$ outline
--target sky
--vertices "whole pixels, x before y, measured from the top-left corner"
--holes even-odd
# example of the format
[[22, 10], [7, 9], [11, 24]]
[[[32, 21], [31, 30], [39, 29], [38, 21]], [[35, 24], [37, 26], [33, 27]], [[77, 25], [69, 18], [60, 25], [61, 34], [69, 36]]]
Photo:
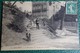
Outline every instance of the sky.
[[[30, 1], [26, 1], [22, 4], [21, 5], [20, 1], [18, 1], [14, 4], [20, 9], [22, 10], [20, 11], [24, 11], [23, 12], [25, 11], [28, 12], [32, 12], [32, 2]], [[15, 1], [11, 1], [12, 5]], [[5, 1], [6, 4], [8, 1]]]
[[29, 1], [25, 2], [22, 4], [19, 2], [16, 3], [16, 4], [19, 9], [20, 7], [23, 12], [25, 11], [28, 12], [32, 12], [32, 2], [27, 2]]

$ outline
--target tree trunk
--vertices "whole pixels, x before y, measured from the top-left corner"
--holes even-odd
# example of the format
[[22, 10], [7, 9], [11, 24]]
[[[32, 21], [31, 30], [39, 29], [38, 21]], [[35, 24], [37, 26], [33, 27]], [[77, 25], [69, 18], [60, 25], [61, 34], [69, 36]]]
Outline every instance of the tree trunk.
[[12, 5], [11, 7], [15, 6], [13, 5], [18, 1], [15, 1]]
[[64, 15], [60, 22], [60, 30], [64, 29], [63, 28], [63, 25], [65, 16], [65, 12]]
[[64, 29], [63, 28], [63, 17], [60, 22], [61, 22], [60, 25], [60, 30]]

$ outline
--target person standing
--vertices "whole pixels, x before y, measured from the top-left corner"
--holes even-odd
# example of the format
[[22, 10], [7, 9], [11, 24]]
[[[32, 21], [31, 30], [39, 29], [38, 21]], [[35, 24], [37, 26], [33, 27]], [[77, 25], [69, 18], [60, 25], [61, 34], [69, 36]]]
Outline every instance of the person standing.
[[27, 41], [31, 41], [31, 35], [28, 31], [27, 29], [26, 31], [26, 35]]
[[37, 17], [36, 22], [36, 28], [39, 29], [39, 21]]

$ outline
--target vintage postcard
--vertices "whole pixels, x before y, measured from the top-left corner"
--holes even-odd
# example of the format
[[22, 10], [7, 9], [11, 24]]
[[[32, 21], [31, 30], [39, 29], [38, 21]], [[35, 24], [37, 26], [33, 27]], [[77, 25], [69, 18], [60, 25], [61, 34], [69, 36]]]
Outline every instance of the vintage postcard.
[[34, 1], [36, 2], [28, 1], [3, 1], [3, 10], [2, 17], [3, 15], [2, 20], [2, 29], [1, 46], [1, 50], [47, 50], [45, 49], [52, 50], [56, 50], [60, 49], [59, 50], [63, 49], [67, 50], [68, 49], [79, 49], [79, 39], [78, 26], [77, 9], [77, 1]]

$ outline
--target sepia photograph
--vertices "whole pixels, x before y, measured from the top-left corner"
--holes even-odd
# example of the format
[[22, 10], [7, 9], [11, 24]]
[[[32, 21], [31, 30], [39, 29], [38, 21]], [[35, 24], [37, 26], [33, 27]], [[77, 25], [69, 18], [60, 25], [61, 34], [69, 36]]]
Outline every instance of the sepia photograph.
[[34, 1], [36, 2], [28, 1], [3, 1], [3, 5], [2, 22], [2, 31], [1, 44], [1, 48], [2, 52], [4, 50], [44, 50], [48, 49], [52, 50], [65, 49], [79, 49], [79, 39], [78, 26], [77, 9], [77, 1]]

